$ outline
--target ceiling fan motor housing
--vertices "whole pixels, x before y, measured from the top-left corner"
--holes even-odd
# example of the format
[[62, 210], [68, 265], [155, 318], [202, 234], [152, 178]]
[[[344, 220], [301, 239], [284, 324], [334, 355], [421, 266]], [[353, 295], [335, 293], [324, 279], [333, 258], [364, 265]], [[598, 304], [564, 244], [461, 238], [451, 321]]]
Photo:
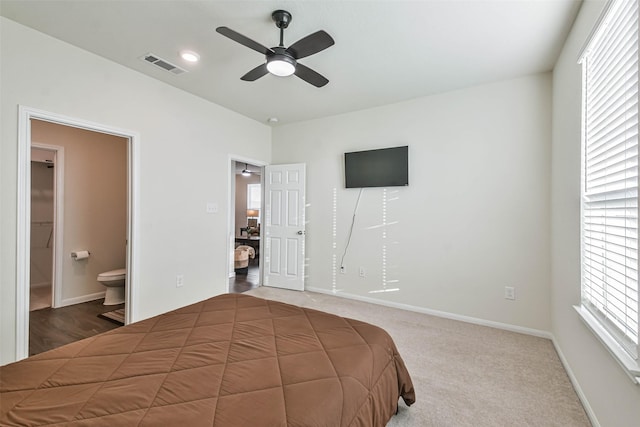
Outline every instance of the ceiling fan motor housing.
[[286, 51], [286, 48], [282, 47], [273, 47], [272, 50], [276, 53], [266, 55], [267, 62], [276, 61], [283, 61], [289, 63], [295, 67], [296, 63], [295, 58], [291, 54]]

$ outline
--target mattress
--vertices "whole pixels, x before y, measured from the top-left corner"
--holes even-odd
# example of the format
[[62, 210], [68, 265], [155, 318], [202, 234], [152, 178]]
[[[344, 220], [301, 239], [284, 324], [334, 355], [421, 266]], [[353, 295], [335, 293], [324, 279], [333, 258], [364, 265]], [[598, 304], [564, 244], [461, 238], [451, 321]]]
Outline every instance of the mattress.
[[240, 294], [225, 294], [0, 367], [0, 426], [62, 425], [67, 426], [268, 426], [384, 426], [396, 412], [400, 396], [408, 406], [416, 400], [410, 376], [390, 336], [381, 328], [362, 322], [314, 310]]

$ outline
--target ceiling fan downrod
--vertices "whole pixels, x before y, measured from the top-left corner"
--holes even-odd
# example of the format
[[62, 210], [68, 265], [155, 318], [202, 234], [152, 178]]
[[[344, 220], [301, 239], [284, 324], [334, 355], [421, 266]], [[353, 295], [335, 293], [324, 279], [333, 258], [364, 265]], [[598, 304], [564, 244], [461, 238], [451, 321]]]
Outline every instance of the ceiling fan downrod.
[[279, 46], [284, 48], [283, 37], [284, 31], [288, 26], [292, 19], [292, 15], [288, 12], [283, 10], [277, 10], [272, 13], [272, 18], [276, 25], [280, 30], [280, 41]]

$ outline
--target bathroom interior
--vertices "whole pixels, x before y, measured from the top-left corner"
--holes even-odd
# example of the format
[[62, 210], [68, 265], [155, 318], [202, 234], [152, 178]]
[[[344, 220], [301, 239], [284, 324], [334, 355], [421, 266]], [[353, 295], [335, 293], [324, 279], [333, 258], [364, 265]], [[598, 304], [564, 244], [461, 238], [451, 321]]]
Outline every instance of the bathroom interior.
[[128, 139], [121, 137], [39, 120], [31, 120], [31, 209], [29, 318], [30, 332], [30, 355], [120, 326], [124, 323], [125, 291], [126, 286], [128, 171]]

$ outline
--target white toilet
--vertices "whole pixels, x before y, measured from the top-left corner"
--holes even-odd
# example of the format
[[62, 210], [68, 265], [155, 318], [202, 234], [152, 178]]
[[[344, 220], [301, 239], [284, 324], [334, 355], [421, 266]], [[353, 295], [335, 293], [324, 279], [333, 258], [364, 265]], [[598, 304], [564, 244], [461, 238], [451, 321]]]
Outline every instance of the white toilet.
[[115, 305], [125, 303], [125, 291], [126, 269], [116, 269], [99, 274], [96, 280], [106, 287], [105, 299], [103, 305]]

